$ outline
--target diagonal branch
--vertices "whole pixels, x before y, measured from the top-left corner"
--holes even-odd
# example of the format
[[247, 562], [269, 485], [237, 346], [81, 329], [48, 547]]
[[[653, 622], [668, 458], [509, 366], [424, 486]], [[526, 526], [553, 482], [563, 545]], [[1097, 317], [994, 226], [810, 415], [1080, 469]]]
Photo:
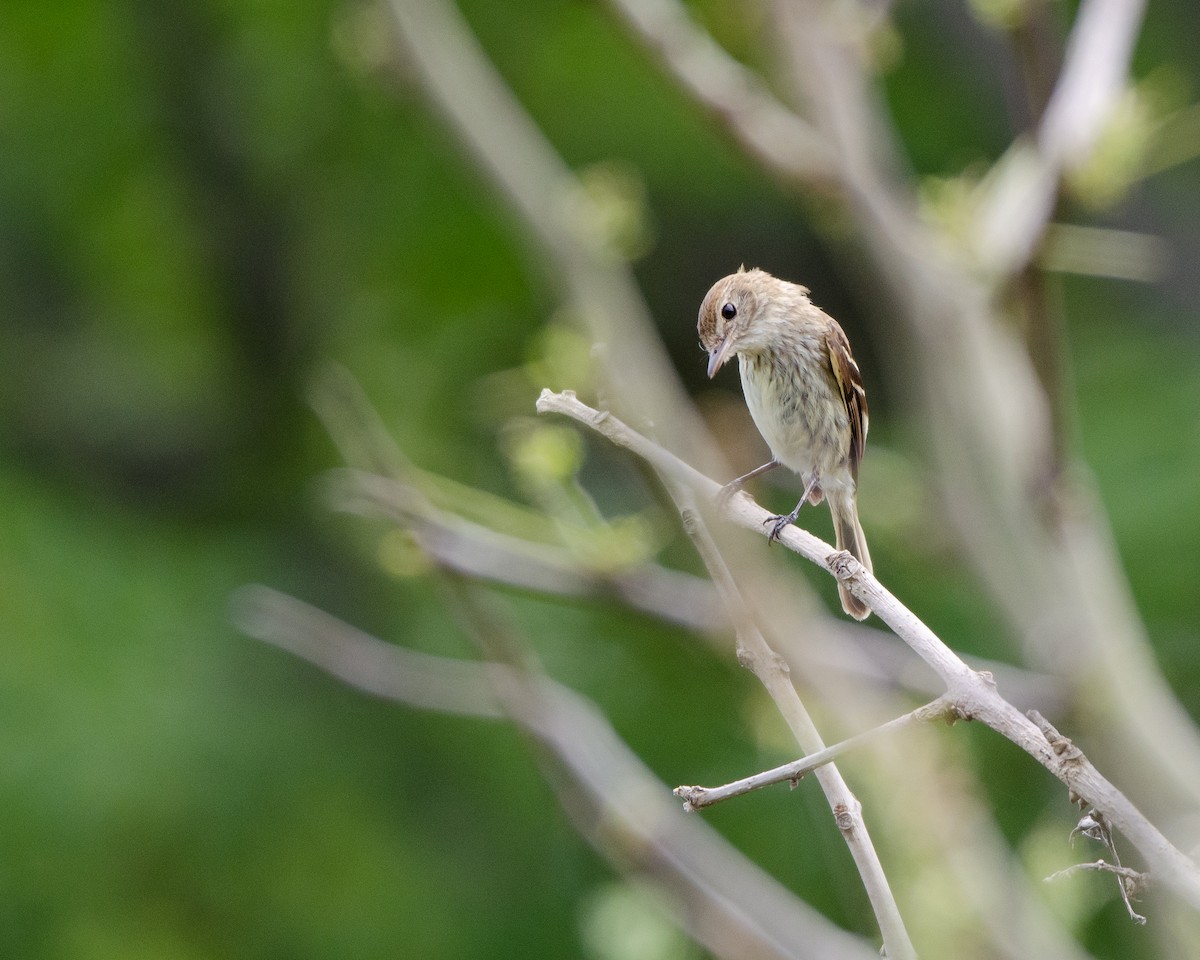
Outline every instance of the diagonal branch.
[[659, 57], [674, 80], [729, 131], [744, 150], [769, 169], [791, 181], [817, 190], [829, 189], [839, 177], [839, 168], [828, 144], [819, 132], [771, 93], [758, 76], [733, 58], [693, 21], [686, 8], [675, 0], [608, 0], [615, 11], [643, 44]]
[[1014, 275], [1026, 266], [1033, 257], [1052, 216], [1062, 175], [1088, 159], [1126, 88], [1131, 58], [1144, 12], [1145, 0], [1085, 0], [1080, 8], [1068, 42], [1065, 62], [1040, 124], [1035, 141], [1018, 140], [997, 166], [993, 185], [982, 199], [974, 243], [978, 261], [999, 278]]
[[[974, 671], [904, 605], [845, 551], [837, 551], [812, 535], [793, 526], [786, 529], [779, 542], [829, 571], [869, 606], [903, 641], [940, 675], [963, 718], [979, 720], [1017, 745], [1068, 786], [1070, 793], [1097, 808], [1138, 849], [1156, 877], [1195, 908], [1200, 909], [1200, 867], [1171, 844], [1131, 801], [1101, 774], [1078, 748], [1064, 749], [1062, 742], [1051, 742], [1047, 734], [1000, 695], [991, 676]], [[613, 417], [584, 405], [570, 392], [557, 394], [544, 390], [537, 402], [538, 413], [560, 413], [588, 426], [651, 463], [659, 472], [693, 488], [710, 503], [715, 503], [719, 485]], [[732, 499], [720, 512], [724, 518], [763, 535], [769, 514], [742, 495]]]
[[795, 782], [810, 772], [831, 763], [841, 754], [858, 747], [883, 735], [913, 724], [958, 717], [948, 698], [942, 697], [874, 728], [812, 753], [800, 759], [718, 787], [680, 786], [674, 789], [675, 795], [684, 800], [685, 809], [694, 810], [709, 806], [768, 786], [787, 781]]
[[499, 193], [534, 246], [533, 260], [562, 296], [598, 348], [594, 354], [603, 370], [606, 394], [626, 412], [673, 410], [673, 417], [658, 424], [662, 441], [698, 463], [715, 465], [720, 458], [678, 380], [629, 267], [608, 244], [600, 212], [577, 178], [504, 82], [453, 5], [445, 0], [389, 0], [407, 75], [413, 76], [461, 145]]
[[347, 468], [329, 474], [327, 489], [335, 508], [364, 515], [388, 517], [409, 532], [424, 553], [435, 563], [460, 574], [521, 589], [562, 596], [590, 598], [617, 597], [633, 609], [705, 633], [723, 622], [724, 613], [708, 581], [649, 562], [612, 572], [589, 569], [568, 549], [505, 534], [435, 507], [405, 482]]
[[[658, 877], [680, 902], [683, 925], [716, 956], [732, 960], [784, 960], [818, 956], [832, 960], [869, 960], [879, 954], [861, 939], [842, 931], [758, 869], [701, 819], [685, 817], [669, 799], [667, 789], [626, 745], [589, 700], [554, 681], [507, 664], [469, 662], [427, 655], [388, 644], [296, 599], [264, 587], [250, 587], [235, 597], [234, 618], [249, 635], [302, 657], [364, 692], [413, 707], [512, 721], [543, 746], [577, 794], [561, 798], [589, 840], [621, 872], [642, 871]], [[585, 801], [587, 814], [576, 808]]]
[[[695, 493], [673, 478], [663, 477], [683, 517], [684, 525], [715, 583], [736, 630], [738, 660], [755, 674], [770, 696], [802, 749], [811, 755], [824, 751], [823, 739], [790, 678], [787, 663], [769, 644], [759, 628], [694, 502]], [[850, 790], [839, 770], [827, 761], [816, 768], [817, 779], [832, 811], [838, 828], [850, 850], [879, 923], [887, 956], [900, 960], [917, 957], [897, 903], [863, 818], [862, 805]]]
[[[1200, 799], [1200, 733], [1157, 666], [1104, 510], [1089, 483], [1086, 465], [1075, 459], [1055, 473], [1051, 408], [1026, 349], [982, 282], [946, 253], [948, 238], [919, 222], [910, 183], [896, 183], [874, 152], [861, 149], [868, 138], [847, 129], [845, 117], [860, 116], [878, 141], [890, 128], [885, 109], [852, 52], [842, 44], [826, 16], [833, 8], [812, 0], [777, 0], [775, 5], [798, 84], [839, 153], [859, 239], [885, 285], [889, 319], [913, 336], [906, 349], [893, 352], [894, 376], [910, 393], [931, 458], [938, 500], [963, 549], [1021, 639], [1031, 661], [1075, 683], [1074, 700], [1107, 763], [1122, 771], [1143, 804], [1162, 815], [1185, 816]], [[1090, 62], [1092, 45], [1109, 27], [1097, 23], [1113, 0], [1086, 0], [1078, 23], [1070, 63]], [[1130, 46], [1143, 0], [1131, 0], [1113, 24], [1124, 41], [1108, 40], [1118, 60], [1103, 69], [1122, 69], [1119, 55]]]

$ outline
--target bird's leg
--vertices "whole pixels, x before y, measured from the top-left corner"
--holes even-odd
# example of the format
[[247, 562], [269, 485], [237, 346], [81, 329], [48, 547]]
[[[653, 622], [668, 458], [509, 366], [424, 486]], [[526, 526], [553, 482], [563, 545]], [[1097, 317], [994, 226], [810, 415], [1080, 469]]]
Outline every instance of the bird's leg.
[[779, 539], [782, 530], [787, 526], [795, 522], [801, 509], [819, 483], [819, 474], [815, 469], [797, 505], [789, 514], [770, 517], [764, 521], [764, 525], [773, 524], [768, 537], [768, 543], [774, 542]]
[[718, 509], [724, 509], [734, 495], [739, 492], [748, 481], [780, 465], [780, 460], [774, 459], [733, 480], [722, 487], [717, 496], [716, 503]]

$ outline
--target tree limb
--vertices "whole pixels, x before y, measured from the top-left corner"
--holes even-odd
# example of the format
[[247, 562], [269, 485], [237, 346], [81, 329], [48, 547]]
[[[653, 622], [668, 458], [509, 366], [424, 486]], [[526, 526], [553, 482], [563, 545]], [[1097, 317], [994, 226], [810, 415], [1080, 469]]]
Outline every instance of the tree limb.
[[[964, 719], [979, 720], [1021, 748], [1070, 788], [1071, 796], [1081, 798], [1102, 812], [1139, 851], [1157, 878], [1195, 908], [1200, 910], [1200, 867], [1171, 844], [1149, 820], [1077, 750], [1064, 751], [1047, 739], [1047, 734], [1000, 695], [991, 676], [973, 671], [904, 605], [845, 551], [837, 551], [804, 530], [789, 526], [778, 541], [831, 573], [861, 599], [941, 677]], [[614, 418], [584, 405], [571, 392], [553, 393], [545, 389], [536, 403], [539, 413], [561, 413], [591, 428], [651, 463], [657, 470], [690, 487], [714, 504], [721, 486]], [[769, 513], [739, 494], [720, 510], [723, 517], [743, 527], [765, 535]]]
[[[574, 786], [577, 797], [562, 797], [569, 814], [579, 801], [587, 801], [587, 815], [575, 818], [586, 838], [618, 869], [644, 871], [662, 881], [681, 903], [681, 923], [716, 956], [733, 960], [879, 960], [876, 950], [860, 938], [842, 931], [758, 869], [704, 822], [681, 814], [663, 785], [617, 735], [594, 704], [572, 690], [508, 664], [462, 661], [427, 655], [388, 644], [298, 600], [265, 587], [244, 588], [234, 600], [234, 618], [248, 634], [305, 659], [363, 692], [418, 708], [514, 722], [538, 741]], [[470, 629], [482, 628], [472, 619]]]

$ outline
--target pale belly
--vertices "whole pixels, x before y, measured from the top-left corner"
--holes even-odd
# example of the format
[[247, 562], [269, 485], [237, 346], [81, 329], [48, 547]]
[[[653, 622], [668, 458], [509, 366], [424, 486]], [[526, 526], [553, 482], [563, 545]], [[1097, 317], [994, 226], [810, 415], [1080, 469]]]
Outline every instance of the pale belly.
[[777, 460], [807, 480], [817, 471], [825, 493], [842, 488], [853, 491], [854, 483], [848, 468], [850, 436], [848, 416], [831, 374], [826, 377], [820, 375], [802, 380], [795, 371], [782, 368], [777, 360], [751, 359], [743, 355], [738, 357], [745, 400], [753, 421]]

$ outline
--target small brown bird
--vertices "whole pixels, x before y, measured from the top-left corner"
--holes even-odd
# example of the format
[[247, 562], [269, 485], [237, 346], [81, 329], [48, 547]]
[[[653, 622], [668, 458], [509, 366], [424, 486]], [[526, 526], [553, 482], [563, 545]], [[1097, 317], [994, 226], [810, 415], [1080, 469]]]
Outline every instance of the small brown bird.
[[[721, 495], [729, 498], [750, 479], [782, 464], [799, 474], [806, 485], [801, 499], [791, 514], [775, 517], [769, 539], [777, 539], [783, 528], [794, 521], [806, 500], [815, 505], [827, 498], [833, 518], [837, 548], [848, 550], [870, 572], [872, 568], [867, 543], [859, 521], [856, 502], [858, 467], [864, 453], [868, 422], [867, 403], [859, 369], [852, 356], [847, 338], [839, 324], [811, 302], [805, 287], [778, 279], [762, 270], [745, 268], [716, 282], [706, 295], [699, 310], [698, 327], [701, 345], [709, 353], [708, 375], [711, 379], [730, 356], [738, 355], [744, 397], [754, 422], [773, 454], [774, 459], [726, 485]], [[843, 610], [860, 621], [870, 615], [870, 608], [838, 584]]]

